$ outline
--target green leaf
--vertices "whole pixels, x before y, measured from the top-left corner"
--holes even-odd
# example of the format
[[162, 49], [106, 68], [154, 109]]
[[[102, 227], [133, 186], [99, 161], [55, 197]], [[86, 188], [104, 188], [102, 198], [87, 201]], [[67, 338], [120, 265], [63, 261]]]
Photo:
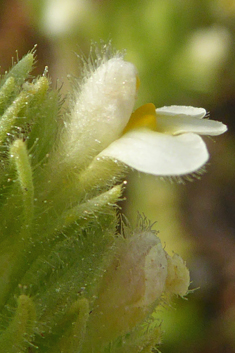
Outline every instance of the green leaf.
[[35, 326], [36, 314], [34, 304], [31, 298], [23, 294], [18, 297], [18, 306], [16, 310], [15, 314], [12, 320], [7, 328], [0, 336], [0, 342], [1, 352], [8, 353], [19, 353], [27, 352], [27, 348], [30, 347], [34, 336], [34, 330]]

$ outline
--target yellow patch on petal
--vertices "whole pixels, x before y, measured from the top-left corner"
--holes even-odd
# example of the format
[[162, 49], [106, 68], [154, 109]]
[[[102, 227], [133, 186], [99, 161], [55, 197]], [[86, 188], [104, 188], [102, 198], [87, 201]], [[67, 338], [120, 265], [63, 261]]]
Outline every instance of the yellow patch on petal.
[[140, 80], [137, 74], [136, 77], [136, 90], [137, 92], [140, 86]]
[[123, 132], [124, 133], [125, 133], [130, 130], [136, 129], [137, 128], [146, 127], [152, 130], [156, 130], [157, 127], [155, 107], [153, 103], [148, 103], [144, 105], [135, 110], [132, 114], [127, 125], [126, 126]]

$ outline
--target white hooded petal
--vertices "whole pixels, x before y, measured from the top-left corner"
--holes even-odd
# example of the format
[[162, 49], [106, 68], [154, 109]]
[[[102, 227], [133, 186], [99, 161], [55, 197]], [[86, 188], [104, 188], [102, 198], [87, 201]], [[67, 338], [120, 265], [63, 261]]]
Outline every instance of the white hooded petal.
[[151, 174], [164, 176], [171, 175], [182, 175], [194, 172], [204, 165], [208, 159], [209, 155], [205, 144], [201, 137], [193, 133], [189, 133], [177, 136], [173, 136], [160, 133], [149, 130], [140, 130], [130, 131], [114, 142], [101, 152], [99, 156], [107, 156], [118, 160], [139, 171]]
[[124, 61], [122, 57], [118, 56], [105, 61], [97, 68], [91, 69], [91, 72], [83, 74], [84, 78], [80, 85], [80, 89], [76, 95], [74, 105], [71, 110], [71, 114], [70, 121], [66, 122], [63, 138], [64, 154], [68, 160], [73, 158], [78, 166], [86, 164], [88, 160], [92, 158], [99, 153], [111, 143], [120, 137], [132, 113], [136, 97], [137, 83], [137, 71], [134, 65], [128, 62]]
[[87, 144], [91, 144], [92, 139], [100, 141], [100, 148], [108, 146], [112, 142], [121, 136], [123, 130], [128, 122], [133, 109], [136, 97], [137, 75], [137, 71], [134, 65], [118, 57], [114, 57], [100, 65], [86, 80], [77, 99], [72, 112], [72, 117], [73, 127], [77, 134], [76, 139], [80, 142]]
[[227, 131], [227, 126], [220, 122], [212, 120], [206, 119], [199, 119], [189, 115], [163, 115], [157, 108], [157, 130], [167, 134], [175, 135], [189, 132], [196, 133], [200, 135], [207, 135], [214, 136], [219, 135]]

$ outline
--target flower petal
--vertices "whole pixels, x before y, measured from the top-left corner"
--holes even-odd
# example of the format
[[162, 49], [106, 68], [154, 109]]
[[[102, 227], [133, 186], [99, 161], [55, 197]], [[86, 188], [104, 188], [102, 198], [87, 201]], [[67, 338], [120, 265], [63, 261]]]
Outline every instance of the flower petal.
[[166, 116], [174, 116], [179, 115], [190, 116], [192, 117], [201, 119], [202, 118], [206, 115], [206, 111], [204, 108], [200, 108], [189, 106], [181, 106], [173, 105], [171, 106], [166, 106], [159, 108], [156, 109], [157, 114], [163, 115]]
[[196, 133], [200, 135], [209, 135], [214, 136], [219, 135], [227, 131], [227, 126], [220, 122], [212, 120], [206, 119], [198, 119], [192, 116], [180, 115], [160, 115], [159, 116], [157, 112], [157, 130], [166, 134], [176, 135], [179, 134], [191, 132], [192, 133]]
[[134, 65], [126, 61], [118, 54], [109, 60], [101, 59], [101, 64], [97, 67], [90, 65], [85, 66], [81, 81], [78, 84], [78, 90], [75, 90], [75, 99], [71, 111], [70, 121], [66, 121], [62, 136], [63, 141], [61, 154], [67, 159], [74, 160], [76, 164], [76, 168], [80, 168], [85, 165], [111, 143], [120, 137], [131, 116], [135, 102], [138, 84], [137, 71]]
[[152, 174], [165, 176], [170, 175], [181, 175], [191, 173], [197, 170], [205, 164], [208, 159], [209, 155], [205, 144], [201, 137], [195, 134], [189, 133], [177, 136], [171, 136], [149, 130], [140, 130], [130, 131], [114, 142], [101, 152], [99, 156], [107, 156], [118, 160], [139, 171]]

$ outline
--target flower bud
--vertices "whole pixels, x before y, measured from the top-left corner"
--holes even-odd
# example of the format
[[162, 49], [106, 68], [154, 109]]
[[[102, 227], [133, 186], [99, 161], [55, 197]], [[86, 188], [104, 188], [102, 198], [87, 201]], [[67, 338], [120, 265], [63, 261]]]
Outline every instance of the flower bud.
[[187, 268], [185, 263], [179, 255], [175, 254], [171, 257], [167, 255], [168, 268], [168, 272], [166, 282], [166, 292], [170, 294], [181, 295], [179, 296], [184, 296], [187, 294], [190, 281], [189, 271]]
[[90, 318], [90, 329], [88, 337], [93, 336], [92, 340], [98, 344], [105, 343], [131, 331], [135, 326], [146, 318], [151, 312], [164, 291], [167, 274], [167, 257], [159, 239], [154, 232], [147, 230], [140, 233], [134, 233], [133, 236], [118, 244], [113, 258], [103, 277], [98, 296], [94, 304], [94, 309]]

